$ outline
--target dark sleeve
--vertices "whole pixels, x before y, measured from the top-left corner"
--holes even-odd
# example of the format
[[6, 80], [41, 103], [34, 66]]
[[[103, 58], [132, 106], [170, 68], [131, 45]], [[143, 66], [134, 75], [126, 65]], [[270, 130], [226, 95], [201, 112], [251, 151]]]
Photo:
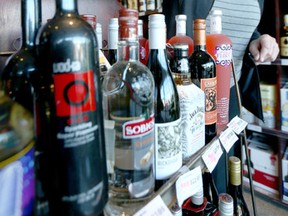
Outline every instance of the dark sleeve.
[[214, 0], [163, 0], [163, 13], [165, 16], [165, 20], [167, 27], [167, 38], [169, 39], [176, 34], [176, 25], [175, 16], [179, 14], [183, 14], [187, 15], [187, 25], [186, 31], [187, 35], [193, 38], [193, 20], [197, 18], [202, 18], [206, 19], [212, 6], [214, 2]]

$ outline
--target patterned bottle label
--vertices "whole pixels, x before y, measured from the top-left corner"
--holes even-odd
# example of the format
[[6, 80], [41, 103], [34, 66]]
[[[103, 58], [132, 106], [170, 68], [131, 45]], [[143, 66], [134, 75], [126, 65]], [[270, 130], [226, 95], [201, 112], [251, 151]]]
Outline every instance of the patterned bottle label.
[[201, 79], [201, 88], [204, 92], [205, 96], [205, 125], [210, 125], [216, 123], [217, 119], [216, 98], [217, 100], [217, 82], [216, 77], [212, 78], [206, 79]]
[[155, 160], [156, 158], [155, 167], [156, 165], [155, 171], [157, 180], [163, 180], [168, 178], [172, 176], [182, 165], [182, 147], [180, 139], [181, 125], [181, 117], [177, 120], [172, 122], [166, 123], [155, 123]]
[[181, 139], [183, 155], [183, 159], [185, 160], [187, 159], [202, 147], [205, 145], [205, 97], [204, 92], [195, 85], [191, 84], [189, 85], [177, 85], [177, 88], [179, 96], [181, 116]]

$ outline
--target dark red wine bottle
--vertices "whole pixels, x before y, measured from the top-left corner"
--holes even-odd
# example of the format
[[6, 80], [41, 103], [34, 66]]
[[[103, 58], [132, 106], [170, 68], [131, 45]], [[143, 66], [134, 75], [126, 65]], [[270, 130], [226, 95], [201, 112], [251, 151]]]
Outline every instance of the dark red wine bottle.
[[194, 19], [194, 51], [189, 58], [189, 62], [191, 71], [191, 76], [192, 82], [204, 91], [205, 95], [205, 143], [208, 144], [216, 135], [217, 108], [216, 105], [217, 89], [216, 70], [216, 66], [215, 62], [212, 57], [206, 50], [206, 24], [205, 19]]
[[36, 122], [36, 177], [38, 181], [37, 196], [46, 197], [48, 202], [50, 215], [97, 215], [102, 212], [108, 198], [108, 182], [107, 178], [102, 103], [99, 79], [100, 75], [99, 66], [98, 46], [96, 36], [91, 25], [82, 19], [78, 12], [76, 0], [56, 0], [56, 12], [54, 17], [42, 28], [37, 37], [37, 52], [39, 69], [34, 78], [38, 82], [35, 86]]
[[10, 57], [7, 61], [2, 73], [2, 77], [3, 87], [6, 94], [10, 96], [13, 100], [19, 103], [32, 113], [33, 113], [33, 89], [31, 81], [31, 74], [36, 71], [35, 60], [35, 40], [37, 32], [41, 24], [41, 0], [21, 0], [21, 12], [22, 40], [22, 44], [18, 51]]

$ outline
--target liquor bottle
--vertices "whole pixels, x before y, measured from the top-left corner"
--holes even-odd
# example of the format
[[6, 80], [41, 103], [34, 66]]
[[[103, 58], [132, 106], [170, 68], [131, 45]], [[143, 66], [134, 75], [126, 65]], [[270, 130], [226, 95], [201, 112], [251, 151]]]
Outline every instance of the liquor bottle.
[[35, 191], [34, 186], [35, 182], [34, 173], [34, 132], [33, 115], [21, 105], [13, 100], [0, 89], [0, 170], [0, 180], [1, 184], [0, 195], [0, 201], [1, 205], [0, 210], [0, 215], [33, 215], [33, 206], [35, 195]]
[[35, 51], [35, 40], [37, 32], [41, 24], [41, 0], [21, 0], [21, 16], [22, 38], [22, 44], [19, 50], [8, 59], [3, 70], [2, 74], [3, 88], [6, 94], [16, 101], [22, 105], [29, 111], [33, 114], [33, 88], [32, 84], [31, 75], [33, 73], [37, 70], [35, 60], [36, 62]]
[[138, 20], [138, 31], [139, 47], [139, 54], [140, 62], [144, 64], [145, 65], [147, 65], [148, 59], [148, 57], [146, 47], [145, 47], [148, 40], [143, 36], [143, 22], [142, 20]]
[[147, 10], [150, 11], [154, 11], [156, 8], [156, 4], [155, 0], [146, 0]]
[[39, 69], [34, 78], [37, 82], [35, 86], [36, 142], [35, 156], [36, 176], [38, 182], [37, 191], [37, 198], [47, 199], [49, 207], [49, 215], [97, 215], [102, 212], [108, 198], [108, 181], [107, 177], [102, 104], [102, 96], [99, 81], [99, 65], [98, 46], [95, 32], [90, 24], [83, 20], [79, 14], [76, 0], [56, 0], [56, 12], [54, 17], [42, 28], [37, 37], [37, 64]]
[[146, 12], [147, 8], [146, 4], [146, 0], [139, 0], [139, 12]]
[[[196, 216], [204, 216], [205, 209], [207, 205], [207, 201], [206, 197], [203, 196], [203, 189], [201, 188], [198, 192], [189, 198], [183, 203], [182, 208], [182, 213], [183, 215]], [[207, 215], [212, 215], [212, 213], [210, 214], [208, 213]]]
[[[110, 198], [105, 211], [108, 215], [133, 214], [132, 210], [126, 202], [140, 198], [144, 201], [146, 197], [153, 193], [155, 181], [154, 174], [154, 88], [155, 88], [153, 76], [149, 69], [139, 61], [139, 48], [137, 31], [138, 19], [138, 11], [131, 9], [123, 9], [119, 11], [119, 32], [118, 55], [118, 60], [108, 71], [104, 78], [103, 87], [104, 113], [106, 137], [110, 137], [106, 144], [107, 154], [107, 163], [110, 187]], [[125, 202], [126, 207], [121, 208]], [[111, 139], [111, 133], [115, 135]]]
[[281, 36], [280, 37], [280, 57], [283, 58], [288, 58], [288, 14], [285, 14], [284, 17], [284, 25], [280, 32]]
[[210, 34], [207, 35], [206, 46], [208, 52], [214, 59], [216, 64], [217, 78], [217, 131], [218, 135], [222, 130], [224, 130], [227, 125], [229, 121], [229, 111], [230, 89], [230, 79], [232, 72], [232, 42], [226, 35], [222, 33], [222, 11], [217, 9], [210, 12]]
[[176, 35], [169, 39], [168, 42], [169, 43], [173, 45], [174, 44], [180, 43], [184, 43], [189, 45], [189, 56], [193, 53], [194, 47], [194, 43], [192, 38], [186, 35], [186, 24], [187, 16], [182, 14], [175, 16], [176, 24]]
[[118, 22], [118, 18], [111, 18], [109, 19], [108, 36], [108, 50], [107, 59], [112, 66], [117, 60], [117, 53], [118, 35], [118, 26], [119, 28]]
[[194, 19], [194, 50], [192, 54], [189, 58], [189, 63], [190, 65], [192, 82], [204, 91], [205, 95], [205, 144], [209, 143], [216, 135], [217, 108], [216, 104], [217, 92], [216, 65], [214, 61], [210, 54], [206, 50], [206, 23], [205, 19]]
[[176, 86], [172, 76], [171, 70], [168, 64], [166, 49], [166, 31], [165, 16], [162, 14], [153, 14], [148, 17], [149, 39], [149, 48], [148, 67], [151, 71], [154, 77], [155, 83], [155, 88], [154, 95], [155, 101], [154, 105], [155, 115], [155, 166], [156, 188], [173, 175], [182, 165], [182, 148], [180, 140], [181, 123], [179, 98]]
[[218, 211], [212, 216], [234, 216], [233, 209], [233, 200], [232, 196], [226, 193], [220, 193], [218, 199], [219, 199], [218, 206]]
[[207, 205], [205, 209], [205, 212], [206, 216], [209, 212], [210, 214], [210, 215], [216, 211], [218, 206], [218, 192], [212, 175], [207, 168], [204, 168], [204, 171], [202, 175], [203, 183], [204, 198], [205, 196], [207, 200]]
[[196, 153], [199, 149], [205, 145], [205, 96], [203, 91], [191, 82], [191, 72], [189, 67], [188, 56], [188, 44], [174, 44], [174, 58], [173, 63], [171, 68], [173, 75], [174, 80], [176, 84], [179, 97], [180, 104], [181, 122], [181, 136], [182, 152], [183, 162], [188, 161], [191, 156]]
[[233, 197], [234, 205], [234, 214], [237, 216], [249, 216], [250, 214], [242, 193], [242, 185], [241, 164], [241, 160], [237, 157], [233, 156], [229, 156], [229, 180], [228, 193]]

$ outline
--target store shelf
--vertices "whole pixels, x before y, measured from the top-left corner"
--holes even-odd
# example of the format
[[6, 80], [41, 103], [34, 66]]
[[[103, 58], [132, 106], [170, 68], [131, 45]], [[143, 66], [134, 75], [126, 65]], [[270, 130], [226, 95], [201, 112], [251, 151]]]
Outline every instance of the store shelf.
[[260, 126], [256, 124], [250, 124], [252, 123], [248, 124], [247, 129], [253, 132], [263, 133], [269, 135], [275, 136], [281, 138], [287, 139], [288, 135], [288, 132], [282, 131], [277, 129], [273, 129]]

